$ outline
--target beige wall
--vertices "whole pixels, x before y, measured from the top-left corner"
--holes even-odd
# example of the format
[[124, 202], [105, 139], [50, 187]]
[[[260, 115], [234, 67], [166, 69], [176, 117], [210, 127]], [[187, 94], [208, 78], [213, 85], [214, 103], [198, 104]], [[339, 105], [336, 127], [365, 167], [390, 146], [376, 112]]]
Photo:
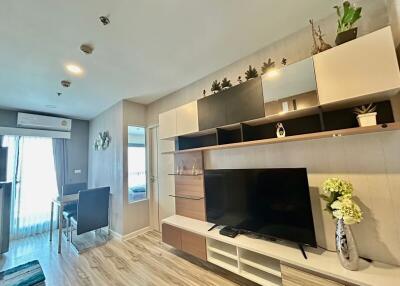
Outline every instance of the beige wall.
[[[397, 156], [400, 139], [400, 131], [381, 134], [360, 135], [345, 138], [325, 139], [219, 151], [210, 151], [205, 154], [205, 168], [307, 167], [309, 174], [309, 180], [313, 195], [313, 205], [318, 241], [322, 245], [334, 250], [334, 222], [322, 210], [322, 203], [317, 195], [318, 189], [323, 181], [328, 177], [339, 176], [349, 180], [354, 184], [357, 199], [364, 211], [365, 219], [360, 225], [353, 226], [361, 255], [389, 263], [400, 265], [400, 156]], [[310, 29], [303, 29], [259, 51], [197, 81], [192, 84], [149, 105], [147, 109], [147, 125], [158, 123], [158, 114], [202, 97], [202, 89], [209, 91], [211, 82], [216, 79], [221, 79], [226, 76], [234, 81], [242, 74], [250, 64], [260, 69], [261, 64], [270, 57], [279, 63], [283, 56], [287, 58], [289, 64], [309, 57], [312, 45]], [[363, 18], [359, 25], [359, 35], [363, 35], [388, 25], [398, 23], [399, 0], [362, 0]], [[332, 17], [319, 22], [329, 44], [334, 42], [336, 26], [336, 16]], [[168, 169], [173, 171], [170, 155], [162, 155], [160, 159]], [[174, 186], [168, 183], [167, 175], [160, 171], [160, 181], [166, 181], [164, 192], [170, 191]], [[398, 26], [394, 28], [394, 33], [399, 30]], [[396, 11], [387, 10], [396, 7]]]
[[[124, 225], [123, 200], [123, 193], [122, 189], [123, 183], [123, 164], [122, 149], [123, 145], [122, 120], [122, 102], [118, 103], [102, 113], [94, 119], [90, 121], [89, 130], [89, 162], [88, 183], [89, 187], [93, 187], [110, 186], [112, 194], [111, 201], [111, 229], [119, 234], [123, 234]], [[95, 151], [93, 147], [93, 143], [99, 132], [109, 131], [111, 138], [111, 143], [108, 149], [104, 150]]]
[[[111, 229], [115, 232], [121, 235], [125, 235], [143, 228], [149, 226], [149, 208], [147, 200], [128, 204], [128, 185], [127, 178], [128, 174], [127, 161], [128, 125], [141, 126], [145, 126], [145, 114], [146, 110], [145, 106], [127, 101], [121, 101], [90, 121], [89, 144], [89, 187], [110, 186], [112, 194], [111, 215]], [[93, 144], [95, 138], [101, 131], [109, 131], [112, 139], [110, 146], [107, 150], [94, 151]]]
[[124, 229], [122, 234], [125, 235], [149, 226], [149, 201], [145, 200], [137, 202], [128, 203], [128, 158], [127, 154], [128, 146], [128, 126], [146, 126], [145, 118], [146, 108], [142, 105], [127, 101], [123, 101], [123, 172], [123, 207], [124, 219], [123, 221]]

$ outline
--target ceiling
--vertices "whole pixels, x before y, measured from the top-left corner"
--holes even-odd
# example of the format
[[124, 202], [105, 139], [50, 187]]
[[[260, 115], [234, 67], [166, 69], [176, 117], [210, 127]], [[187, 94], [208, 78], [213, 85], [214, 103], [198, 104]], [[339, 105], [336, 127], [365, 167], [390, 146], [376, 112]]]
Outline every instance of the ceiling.
[[[76, 118], [90, 119], [122, 99], [130, 99], [136, 102], [146, 104], [181, 88], [307, 25], [309, 18], [320, 19], [332, 13], [333, 1], [305, 0], [300, 4], [292, 0], [124, 0], [68, 0], [28, 0], [24, 1], [2, 0], [0, 12], [0, 107], [55, 113]], [[73, 76], [64, 69], [67, 63], [77, 63], [85, 70], [82, 76]], [[83, 42], [95, 45], [95, 51], [91, 56], [85, 55], [78, 49]], [[99, 16], [110, 14], [111, 25], [104, 26], [98, 21]], [[68, 89], [61, 87], [60, 81], [64, 79], [72, 80], [72, 84]], [[57, 96], [57, 92], [62, 92], [62, 96]]]

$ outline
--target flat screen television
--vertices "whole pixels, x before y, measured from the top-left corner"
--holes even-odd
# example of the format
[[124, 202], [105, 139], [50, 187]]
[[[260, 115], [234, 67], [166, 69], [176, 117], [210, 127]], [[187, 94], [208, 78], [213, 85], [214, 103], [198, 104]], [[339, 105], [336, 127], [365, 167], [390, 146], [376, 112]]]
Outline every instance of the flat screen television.
[[285, 169], [233, 169], [205, 170], [206, 217], [207, 221], [219, 225], [229, 226], [243, 232], [254, 233], [269, 238], [295, 242], [302, 245], [317, 246], [315, 235], [306, 168], [287, 168]]

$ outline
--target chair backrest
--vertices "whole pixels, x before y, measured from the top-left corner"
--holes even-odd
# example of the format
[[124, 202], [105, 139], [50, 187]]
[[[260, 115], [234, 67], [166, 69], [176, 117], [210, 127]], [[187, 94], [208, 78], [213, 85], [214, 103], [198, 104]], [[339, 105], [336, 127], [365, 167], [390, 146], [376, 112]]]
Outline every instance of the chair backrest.
[[66, 184], [62, 186], [62, 196], [77, 194], [82, 190], [87, 190], [87, 183], [75, 183], [71, 184]]
[[77, 212], [77, 235], [84, 233], [104, 227], [108, 226], [109, 222], [109, 207], [110, 187], [103, 187], [99, 188], [91, 189], [87, 190], [79, 191], [79, 198]]

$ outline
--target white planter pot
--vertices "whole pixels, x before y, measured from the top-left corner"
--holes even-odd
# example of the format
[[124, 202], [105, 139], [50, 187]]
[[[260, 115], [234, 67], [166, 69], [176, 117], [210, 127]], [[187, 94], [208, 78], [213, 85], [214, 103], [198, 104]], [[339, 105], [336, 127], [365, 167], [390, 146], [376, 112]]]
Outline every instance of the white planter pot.
[[377, 119], [376, 121], [377, 112], [372, 112], [374, 113], [361, 114], [357, 116], [357, 119], [360, 127], [372, 126], [377, 125]]

